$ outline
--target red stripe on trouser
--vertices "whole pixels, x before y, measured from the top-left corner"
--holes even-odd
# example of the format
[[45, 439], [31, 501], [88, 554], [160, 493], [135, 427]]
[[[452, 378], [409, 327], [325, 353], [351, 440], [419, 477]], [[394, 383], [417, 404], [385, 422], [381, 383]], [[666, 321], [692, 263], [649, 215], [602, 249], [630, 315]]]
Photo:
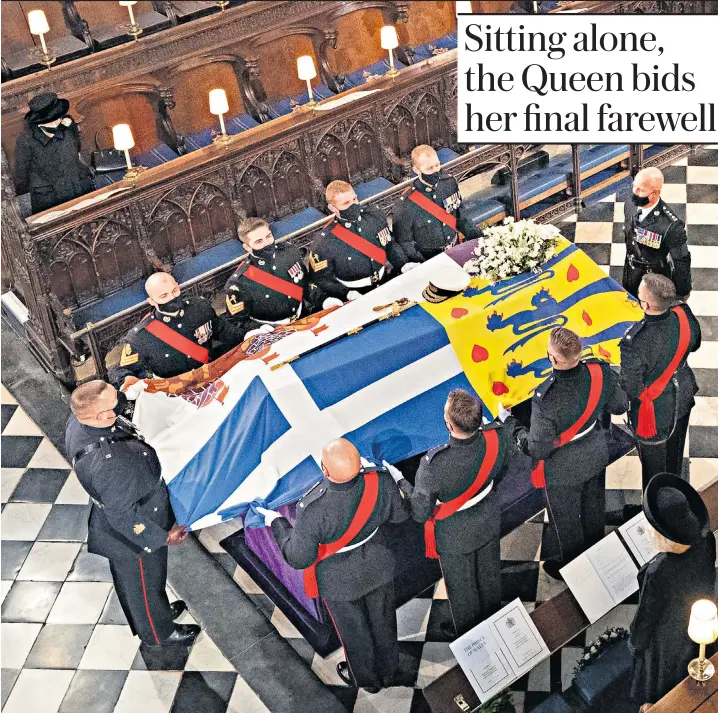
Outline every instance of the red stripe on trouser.
[[348, 653], [343, 641], [341, 634], [334, 618], [328, 605], [327, 599], [323, 599], [326, 609], [329, 614], [336, 632], [340, 640], [345, 656], [348, 667], [353, 679], [356, 686], [358, 687], [357, 681], [350, 664]]
[[144, 573], [142, 558], [139, 556], [139, 565], [141, 582], [146, 613], [155, 639], [156, 644], [160, 644], [160, 640], [155, 629], [154, 623], [151, 616], [147, 594]]

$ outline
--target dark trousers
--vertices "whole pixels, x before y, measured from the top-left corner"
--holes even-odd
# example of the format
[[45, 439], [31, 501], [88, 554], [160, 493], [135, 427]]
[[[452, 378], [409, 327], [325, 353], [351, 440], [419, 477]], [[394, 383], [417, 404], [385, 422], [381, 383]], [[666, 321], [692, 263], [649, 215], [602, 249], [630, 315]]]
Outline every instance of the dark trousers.
[[644, 491], [651, 477], [659, 473], [668, 472], [683, 478], [683, 456], [687, 431], [689, 423], [690, 411], [687, 415], [677, 420], [675, 429], [666, 442], [653, 445], [640, 442], [637, 445], [642, 467], [642, 483]]
[[604, 537], [605, 515], [605, 478], [606, 472], [604, 468], [588, 480], [575, 485], [562, 483], [560, 478], [547, 477], [545, 497], [549, 514], [550, 526], [547, 530], [542, 547], [542, 559], [549, 559], [544, 553], [549, 552], [552, 558], [556, 552], [561, 563], [566, 564], [586, 549]]
[[[627, 256], [624, 266], [622, 281], [622, 285], [626, 291], [635, 297], [637, 297], [638, 288], [643, 277], [649, 270], [644, 266], [636, 265], [635, 267], [631, 267]], [[664, 263], [658, 262], [655, 267], [651, 269], [650, 272], [661, 274], [673, 279], [671, 267], [669, 263]]]
[[357, 687], [375, 687], [391, 685], [398, 665], [398, 648], [396, 611], [393, 581], [376, 589], [353, 601], [324, 600], [343, 647], [348, 665]]
[[440, 553], [440, 562], [445, 581], [453, 620], [457, 635], [460, 636], [500, 609], [502, 593], [501, 586], [500, 539], [496, 538], [477, 550], [467, 553]]
[[134, 635], [138, 635], [144, 644], [156, 645], [171, 635], [175, 627], [168, 598], [166, 593], [167, 565], [168, 552], [166, 546], [154, 552], [141, 554], [135, 557], [110, 559], [110, 568], [120, 604]]

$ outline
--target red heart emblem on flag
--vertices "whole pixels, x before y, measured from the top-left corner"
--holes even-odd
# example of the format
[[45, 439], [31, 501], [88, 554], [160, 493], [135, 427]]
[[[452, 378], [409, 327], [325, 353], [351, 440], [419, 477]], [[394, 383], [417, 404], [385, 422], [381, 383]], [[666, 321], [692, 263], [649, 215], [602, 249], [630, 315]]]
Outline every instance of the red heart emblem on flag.
[[495, 396], [500, 396], [509, 393], [509, 389], [505, 383], [498, 381], [493, 382], [492, 390]]
[[580, 277], [579, 272], [577, 268], [572, 264], [568, 268], [566, 277], [568, 282], [576, 281]]
[[472, 360], [477, 363], [485, 361], [489, 358], [489, 354], [487, 350], [483, 347], [479, 345], [474, 345], [472, 352]]
[[583, 311], [582, 317], [584, 322], [589, 326], [593, 325], [592, 324], [592, 320], [591, 318], [586, 311]]
[[468, 314], [468, 310], [463, 308], [453, 308], [451, 312], [451, 317], [455, 319], [459, 319], [464, 316]]

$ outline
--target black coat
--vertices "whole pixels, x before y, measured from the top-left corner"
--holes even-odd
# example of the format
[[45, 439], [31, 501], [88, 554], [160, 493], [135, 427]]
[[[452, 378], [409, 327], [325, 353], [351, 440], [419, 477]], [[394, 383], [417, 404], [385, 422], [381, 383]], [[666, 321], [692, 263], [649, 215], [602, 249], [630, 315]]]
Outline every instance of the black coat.
[[[394, 580], [394, 555], [386, 542], [380, 526], [389, 523], [399, 523], [408, 519], [408, 513], [400, 493], [390, 475], [382, 469], [378, 469], [380, 480], [378, 500], [373, 512], [367, 523], [349, 545], [361, 542], [379, 528], [375, 535], [365, 544], [350, 551], [338, 553], [321, 561], [315, 568], [320, 596], [328, 600], [352, 601]], [[362, 495], [364, 486], [364, 476], [360, 475], [347, 483], [335, 483], [325, 479], [309, 491], [298, 503], [296, 523], [293, 528], [286, 518], [278, 518], [272, 522], [272, 532], [288, 564], [295, 569], [306, 569], [316, 560], [319, 544], [333, 542], [345, 533], [355, 513]]]
[[97, 443], [100, 447], [78, 459], [74, 467], [81, 485], [93, 499], [88, 528], [88, 551], [114, 560], [136, 557], [144, 552], [150, 553], [166, 546], [167, 534], [174, 521], [167, 488], [161, 477], [160, 463], [153, 448], [137, 438], [131, 438], [114, 426], [110, 428], [95, 428], [81, 424], [73, 414], [68, 421], [65, 439], [66, 451], [71, 460], [87, 446]]
[[[507, 434], [500, 424], [495, 423], [486, 426], [468, 439], [450, 438], [448, 443], [430, 451], [422, 458], [413, 487], [407, 480], [400, 481], [399, 485], [403, 492], [410, 497], [412, 516], [417, 522], [426, 522], [432, 515], [437, 502], [447, 502], [461, 495], [472, 485], [483, 463], [486, 450], [486, 442], [482, 432], [495, 429], [499, 438], [499, 451], [495, 464], [481, 492], [497, 479], [506, 465], [509, 452]], [[497, 488], [493, 486], [492, 491], [475, 506], [457, 512], [445, 519], [436, 522], [436, 541], [439, 554], [468, 553], [478, 549], [493, 539], [500, 537], [500, 503]]]
[[638, 608], [631, 626], [631, 644], [636, 649], [630, 694], [639, 703], [655, 703], [686, 676], [689, 661], [698, 656], [698, 646], [689, 639], [687, 632], [691, 607], [698, 598], [714, 598], [716, 545], [714, 535], [710, 532], [705, 539], [682, 554], [661, 553], [643, 567], [638, 574], [640, 589]]
[[48, 209], [94, 190], [91, 168], [80, 160], [80, 137], [77, 125], [73, 122], [67, 127], [61, 124], [54, 137], [47, 136], [37, 125], [30, 126], [18, 137], [15, 152], [15, 179], [18, 194], [30, 192], [33, 214]]

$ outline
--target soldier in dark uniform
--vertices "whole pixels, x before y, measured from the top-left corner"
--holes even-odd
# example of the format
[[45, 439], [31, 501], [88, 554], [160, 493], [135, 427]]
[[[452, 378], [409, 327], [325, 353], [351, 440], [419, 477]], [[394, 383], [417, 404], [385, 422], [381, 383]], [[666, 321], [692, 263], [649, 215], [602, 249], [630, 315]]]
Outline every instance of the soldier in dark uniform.
[[310, 261], [314, 280], [326, 295], [344, 301], [358, 296], [372, 289], [387, 277], [387, 259], [395, 272], [406, 272], [417, 264], [408, 261], [402, 249], [393, 239], [384, 215], [381, 211], [371, 206], [360, 206], [354, 188], [348, 182], [336, 180], [330, 183], [326, 190], [326, 198], [329, 208], [336, 215], [323, 229], [311, 248]]
[[592, 359], [581, 361], [582, 344], [579, 336], [567, 329], [559, 327], [551, 331], [548, 348], [548, 356], [554, 371], [536, 390], [532, 400], [530, 429], [525, 428], [516, 418], [502, 414], [507, 431], [511, 433], [520, 450], [539, 461], [532, 474], [532, 482], [537, 487], [546, 487], [545, 497], [552, 526], [542, 549], [544, 553], [558, 548], [558, 559], [545, 559], [544, 570], [553, 578], [560, 579], [560, 568], [604, 536], [605, 514], [605, 470], [609, 462], [608, 443], [602, 424], [604, 413], [621, 414], [627, 410], [627, 398], [619, 385], [618, 378], [607, 363]]
[[657, 168], [648, 168], [639, 172], [634, 179], [631, 197], [634, 208], [626, 207], [625, 229], [626, 253], [623, 276], [623, 287], [635, 297], [642, 277], [651, 272], [665, 275], [673, 280], [680, 299], [686, 300], [691, 292], [691, 257], [687, 244], [685, 225], [659, 197], [664, 181], [663, 173]]
[[[110, 381], [124, 390], [130, 385], [141, 379], [157, 377], [170, 378], [194, 369], [214, 359], [240, 343], [244, 338], [244, 330], [217, 316], [209, 302], [201, 297], [181, 297], [180, 289], [175, 279], [168, 273], [154, 273], [145, 284], [148, 302], [156, 308], [125, 336], [119, 366], [110, 370]], [[213, 346], [213, 337], [221, 342], [218, 346]]]
[[[435, 519], [435, 543], [445, 580], [454, 626], [441, 625], [446, 634], [460, 636], [498, 610], [501, 605], [500, 538], [500, 501], [494, 484], [508, 461], [508, 440], [499, 422], [482, 426], [482, 404], [464, 390], [454, 390], [449, 395], [443, 413], [450, 436], [448, 443], [430, 451], [421, 460], [414, 486], [404, 479], [397, 480], [399, 487], [410, 499], [413, 518], [420, 523]], [[463, 495], [467, 498], [465, 503], [457, 502], [450, 510], [457, 510], [444, 518], [434, 516], [437, 503], [449, 504]], [[395, 478], [401, 478], [401, 474], [392, 465], [390, 469]]]
[[246, 330], [245, 339], [260, 332], [271, 332], [276, 325], [286, 324], [309, 312], [310, 284], [299, 248], [288, 242], [276, 243], [268, 222], [258, 218], [243, 220], [238, 229], [239, 238], [248, 254], [228, 280], [225, 286], [228, 319]]
[[[373, 466], [363, 468], [356, 448], [343, 438], [329, 443], [322, 451], [322, 467], [325, 478], [299, 501], [294, 528], [278, 513], [258, 508], [265, 518], [288, 564], [297, 569], [305, 569], [305, 587], [309, 595], [323, 598], [343, 646], [347, 660], [337, 665], [337, 672], [344, 681], [373, 693], [392, 684], [398, 664], [397, 628], [393, 580], [394, 572], [394, 557], [384, 538], [381, 526], [386, 523], [400, 523], [409, 517], [398, 488], [387, 471]], [[335, 553], [318, 560], [323, 545], [340, 544], [350, 530], [350, 523], [358, 521], [359, 531]], [[317, 575], [313, 585], [309, 584], [313, 571]]]
[[[639, 300], [646, 316], [628, 331], [621, 342], [621, 384], [630, 399], [629, 419], [637, 437], [638, 450], [642, 466], [644, 488], [656, 473], [669, 472], [681, 477], [683, 454], [691, 409], [695, 404], [694, 397], [698, 390], [694, 374], [686, 362], [688, 354], [699, 349], [701, 342], [701, 326], [687, 304], [676, 304], [675, 286], [667, 277], [657, 274], [646, 274], [642, 280], [638, 290]], [[647, 408], [653, 411], [656, 429], [643, 431], [649, 425], [640, 421], [641, 410]], [[662, 376], [665, 383], [663, 389], [657, 382]], [[685, 341], [681, 347], [681, 332]], [[655, 393], [647, 392], [649, 386]]]
[[453, 177], [444, 177], [441, 172], [441, 164], [435, 150], [427, 145], [420, 145], [412, 151], [413, 170], [418, 176], [413, 185], [404, 192], [394, 208], [392, 226], [394, 237], [409, 261], [420, 263], [440, 253], [456, 242], [458, 232], [466, 239], [478, 238], [481, 234], [462, 209], [462, 199], [458, 184]]
[[181, 543], [188, 535], [184, 526], [175, 524], [167, 488], [161, 476], [160, 464], [155, 452], [137, 433], [132, 423], [118, 420], [118, 395], [114, 387], [102, 381], [91, 381], [77, 388], [72, 395], [71, 405], [73, 414], [68, 421], [65, 444], [79, 481], [92, 499], [88, 528], [88, 552], [108, 558], [117, 595], [133, 633], [146, 645], [191, 644], [201, 630], [197, 625], [179, 625], [172, 622], [187, 608], [183, 601], [169, 603], [166, 592], [168, 545]]

